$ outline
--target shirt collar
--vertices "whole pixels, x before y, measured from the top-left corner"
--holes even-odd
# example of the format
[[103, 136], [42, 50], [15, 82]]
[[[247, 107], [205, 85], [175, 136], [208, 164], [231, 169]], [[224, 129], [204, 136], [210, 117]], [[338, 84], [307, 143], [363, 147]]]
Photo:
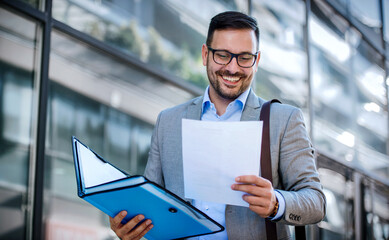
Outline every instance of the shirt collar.
[[[230, 104], [234, 102], [240, 102], [241, 107], [242, 106], [241, 110], [243, 110], [247, 100], [249, 93], [251, 89], [251, 87], [244, 92], [236, 99], [232, 102]], [[204, 113], [204, 112], [212, 103], [209, 97], [209, 86], [208, 86], [205, 91], [203, 99], [202, 108], [202, 113]]]

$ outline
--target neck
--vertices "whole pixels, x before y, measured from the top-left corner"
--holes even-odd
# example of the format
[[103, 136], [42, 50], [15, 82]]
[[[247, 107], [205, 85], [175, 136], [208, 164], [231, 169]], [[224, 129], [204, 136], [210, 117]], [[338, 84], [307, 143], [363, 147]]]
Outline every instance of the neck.
[[211, 87], [209, 90], [209, 97], [211, 101], [215, 106], [216, 110], [216, 113], [220, 116], [224, 114], [228, 106], [231, 102], [235, 100], [236, 99], [227, 99], [220, 96], [215, 92], [211, 90]]

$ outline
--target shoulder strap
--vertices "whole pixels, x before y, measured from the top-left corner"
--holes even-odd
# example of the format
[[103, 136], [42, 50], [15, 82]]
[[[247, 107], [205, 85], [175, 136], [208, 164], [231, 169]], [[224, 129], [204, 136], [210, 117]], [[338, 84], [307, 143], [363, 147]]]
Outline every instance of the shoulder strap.
[[263, 131], [262, 135], [261, 154], [261, 176], [267, 179], [272, 183], [272, 169], [271, 165], [270, 144], [270, 108], [272, 103], [276, 102], [281, 103], [278, 99], [274, 99], [273, 100], [265, 102], [262, 107], [260, 115], [260, 120], [263, 121]]
[[[270, 129], [269, 125], [270, 119], [270, 107], [273, 102], [281, 102], [274, 98], [273, 100], [265, 102], [262, 107], [260, 115], [260, 120], [263, 121], [262, 143], [261, 144], [261, 159], [260, 163], [261, 169], [261, 176], [268, 180], [272, 183], [272, 169], [271, 165], [270, 144]], [[277, 239], [277, 235], [276, 224], [267, 219], [265, 220], [266, 232], [267, 240]]]
[[[265, 102], [262, 107], [260, 115], [260, 120], [263, 121], [263, 128], [261, 150], [261, 163], [260, 161], [261, 169], [261, 176], [269, 180], [273, 185], [272, 178], [271, 156], [270, 151], [270, 108], [272, 103], [276, 102], [281, 103], [278, 99], [273, 99], [273, 100]], [[265, 222], [266, 228], [266, 232], [267, 240], [277, 239], [276, 223], [270, 221], [270, 220], [266, 219]], [[295, 226], [295, 240], [306, 240], [305, 231], [305, 226]]]

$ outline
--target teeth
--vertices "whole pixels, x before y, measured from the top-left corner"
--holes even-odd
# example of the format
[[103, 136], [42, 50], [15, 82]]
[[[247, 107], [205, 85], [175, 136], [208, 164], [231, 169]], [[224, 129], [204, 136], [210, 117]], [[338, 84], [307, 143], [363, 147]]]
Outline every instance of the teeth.
[[227, 76], [223, 76], [224, 79], [230, 81], [231, 82], [235, 82], [239, 80], [241, 78], [239, 77], [235, 77]]

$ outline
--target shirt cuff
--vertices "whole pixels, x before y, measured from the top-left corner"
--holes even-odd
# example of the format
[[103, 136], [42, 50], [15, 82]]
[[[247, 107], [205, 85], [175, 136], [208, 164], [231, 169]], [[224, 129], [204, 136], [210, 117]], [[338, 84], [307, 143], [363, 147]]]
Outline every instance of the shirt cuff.
[[277, 213], [273, 218], [268, 218], [272, 221], [276, 221], [278, 220], [284, 215], [285, 211], [285, 202], [284, 198], [281, 193], [280, 193], [276, 190], [275, 189], [275, 194], [277, 198], [279, 203], [279, 207]]

